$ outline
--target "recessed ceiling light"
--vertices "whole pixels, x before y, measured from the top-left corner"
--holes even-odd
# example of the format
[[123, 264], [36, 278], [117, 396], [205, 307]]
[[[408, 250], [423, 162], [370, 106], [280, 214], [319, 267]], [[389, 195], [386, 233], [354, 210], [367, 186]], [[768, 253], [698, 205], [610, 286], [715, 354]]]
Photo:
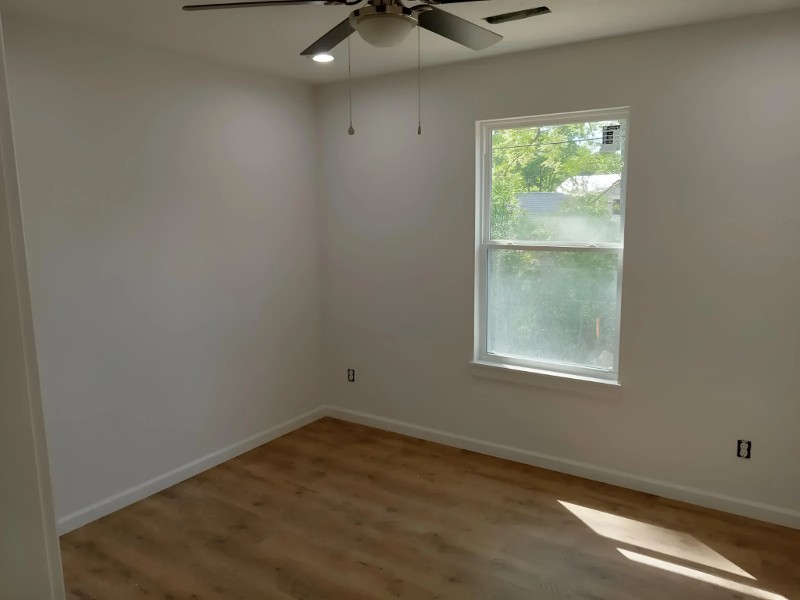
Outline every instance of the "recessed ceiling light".
[[319, 63], [328, 63], [334, 61], [334, 57], [332, 55], [325, 53], [321, 53], [312, 56], [312, 60]]

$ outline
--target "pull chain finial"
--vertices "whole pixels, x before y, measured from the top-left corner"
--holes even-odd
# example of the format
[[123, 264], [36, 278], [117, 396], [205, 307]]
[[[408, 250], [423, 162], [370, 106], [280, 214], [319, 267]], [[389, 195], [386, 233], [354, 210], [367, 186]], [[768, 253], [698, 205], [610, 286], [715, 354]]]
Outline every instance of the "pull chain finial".
[[351, 59], [351, 45], [350, 38], [349, 35], [347, 39], [348, 55], [348, 83], [349, 105], [349, 123], [348, 134], [352, 136], [355, 132], [353, 125], [352, 110], [352, 82]]
[[421, 29], [418, 25], [417, 29], [418, 37], [418, 57], [417, 72], [418, 94], [418, 135], [421, 135], [422, 131], [421, 124]]

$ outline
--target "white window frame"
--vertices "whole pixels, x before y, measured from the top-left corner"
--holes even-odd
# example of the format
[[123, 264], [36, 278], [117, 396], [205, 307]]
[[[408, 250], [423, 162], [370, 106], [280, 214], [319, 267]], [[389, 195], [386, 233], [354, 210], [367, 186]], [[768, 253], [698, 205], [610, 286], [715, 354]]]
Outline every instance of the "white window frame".
[[[477, 151], [476, 175], [475, 296], [474, 350], [472, 364], [479, 366], [479, 374], [487, 374], [485, 367], [505, 369], [512, 373], [511, 380], [518, 381], [520, 372], [598, 383], [619, 384], [619, 366], [624, 245], [627, 186], [627, 141], [630, 125], [629, 107], [614, 108], [506, 119], [478, 121], [476, 125]], [[492, 134], [493, 130], [571, 124], [606, 120], [624, 120], [626, 124], [622, 138], [623, 169], [621, 187], [620, 212], [621, 242], [597, 244], [557, 242], [523, 242], [491, 240]], [[488, 291], [488, 260], [490, 248], [543, 251], [582, 251], [614, 253], [618, 255], [617, 296], [618, 324], [614, 365], [611, 370], [575, 365], [538, 361], [517, 357], [489, 353], [487, 349]]]

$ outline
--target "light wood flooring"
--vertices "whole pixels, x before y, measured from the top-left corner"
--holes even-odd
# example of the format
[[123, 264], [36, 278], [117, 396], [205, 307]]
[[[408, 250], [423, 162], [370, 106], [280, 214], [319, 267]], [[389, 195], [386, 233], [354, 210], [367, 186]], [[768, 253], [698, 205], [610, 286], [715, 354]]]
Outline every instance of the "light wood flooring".
[[800, 600], [800, 531], [784, 528], [357, 425], [325, 418], [67, 535], [61, 539], [68, 600], [345, 599], [647, 600], [738, 599], [752, 598]]

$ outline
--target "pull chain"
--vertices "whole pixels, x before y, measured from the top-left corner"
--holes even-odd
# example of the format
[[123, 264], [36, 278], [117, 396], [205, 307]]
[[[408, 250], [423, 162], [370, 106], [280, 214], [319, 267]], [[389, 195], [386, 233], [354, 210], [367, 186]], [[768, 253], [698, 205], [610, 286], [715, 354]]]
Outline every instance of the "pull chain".
[[417, 29], [418, 37], [418, 57], [417, 72], [418, 94], [418, 135], [421, 135], [422, 131], [421, 124], [421, 29], [418, 25]]
[[348, 83], [349, 105], [349, 122], [348, 135], [354, 135], [355, 131], [353, 126], [352, 111], [352, 83], [351, 60], [351, 45], [350, 38], [349, 35], [347, 39], [348, 53]]

